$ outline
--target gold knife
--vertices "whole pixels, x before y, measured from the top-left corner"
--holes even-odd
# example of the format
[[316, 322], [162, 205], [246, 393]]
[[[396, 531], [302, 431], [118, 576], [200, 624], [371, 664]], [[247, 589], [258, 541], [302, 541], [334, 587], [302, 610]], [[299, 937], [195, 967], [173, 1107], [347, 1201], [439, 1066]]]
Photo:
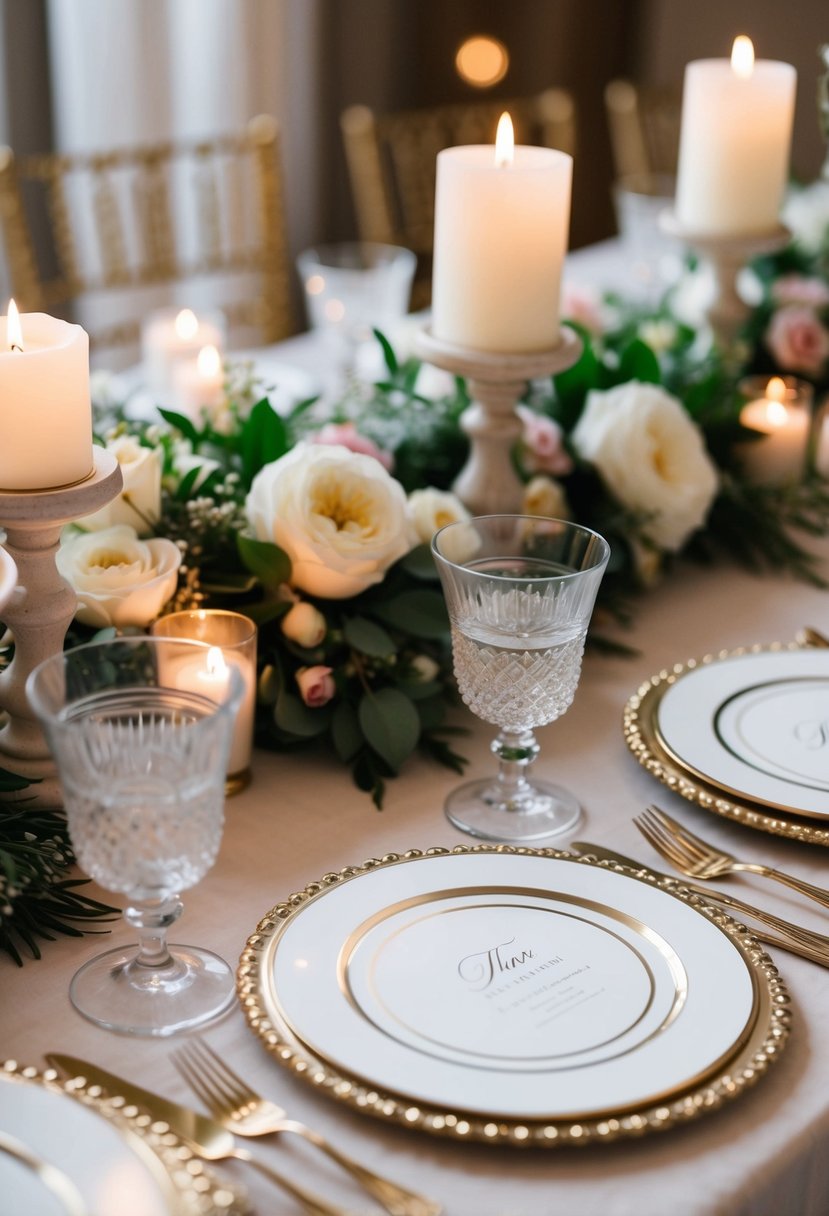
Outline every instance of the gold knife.
[[310, 1216], [346, 1216], [342, 1209], [318, 1197], [253, 1156], [247, 1149], [238, 1147], [232, 1133], [216, 1121], [173, 1101], [146, 1090], [86, 1060], [59, 1053], [46, 1053], [45, 1058], [49, 1065], [70, 1078], [80, 1078], [89, 1083], [103, 1087], [110, 1095], [124, 1098], [130, 1103], [143, 1108], [156, 1119], [167, 1123], [172, 1131], [191, 1148], [194, 1154], [208, 1160], [238, 1159], [246, 1162], [295, 1198]]
[[607, 860], [639, 870], [646, 870], [660, 878], [667, 877], [711, 902], [720, 904], [771, 925], [786, 936], [781, 937], [750, 926], [753, 935], [767, 944], [781, 948], [825, 967], [829, 967], [829, 941], [822, 935], [809, 930], [803, 930], [775, 916], [716, 889], [700, 886], [679, 876], [668, 874], [618, 852], [590, 842], [570, 842], [569, 850], [578, 855], [592, 854], [599, 860]]

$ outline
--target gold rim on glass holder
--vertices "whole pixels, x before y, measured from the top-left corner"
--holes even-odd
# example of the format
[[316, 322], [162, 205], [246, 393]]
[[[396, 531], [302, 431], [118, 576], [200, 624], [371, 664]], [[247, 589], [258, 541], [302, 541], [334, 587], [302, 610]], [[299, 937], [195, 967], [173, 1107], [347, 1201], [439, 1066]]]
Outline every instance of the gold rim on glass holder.
[[685, 766], [665, 749], [660, 740], [657, 722], [659, 704], [668, 689], [687, 673], [705, 665], [744, 655], [803, 650], [803, 643], [788, 642], [755, 645], [717, 652], [664, 669], [642, 684], [626, 704], [623, 716], [624, 737], [628, 747], [640, 764], [654, 777], [676, 793], [705, 810], [761, 831], [811, 844], [829, 847], [829, 829], [778, 808], [772, 808], [732, 794], [700, 776]]
[[61, 1079], [55, 1069], [39, 1070], [10, 1059], [0, 1062], [0, 1082], [31, 1084], [82, 1103], [114, 1127], [132, 1153], [140, 1160], [156, 1183], [171, 1216], [250, 1216], [251, 1209], [244, 1191], [234, 1183], [218, 1178], [167, 1126], [116, 1094], [109, 1094], [83, 1078]]
[[[547, 1148], [603, 1143], [683, 1124], [732, 1100], [763, 1076], [785, 1046], [790, 1028], [790, 997], [775, 965], [748, 928], [682, 885], [682, 880], [617, 863], [576, 856], [553, 848], [536, 849], [509, 845], [475, 845], [391, 853], [324, 876], [270, 909], [248, 940], [237, 973], [238, 996], [249, 1025], [271, 1055], [292, 1074], [353, 1109], [396, 1124], [460, 1141]], [[309, 903], [333, 887], [376, 869], [431, 857], [483, 853], [551, 858], [613, 871], [661, 890], [693, 908], [726, 935], [743, 958], [755, 989], [753, 1019], [730, 1051], [699, 1079], [692, 1079], [678, 1091], [623, 1110], [588, 1118], [503, 1117], [461, 1108], [452, 1110], [386, 1090], [313, 1052], [282, 1017], [275, 1002], [268, 998], [269, 973], [274, 949], [294, 917]]]

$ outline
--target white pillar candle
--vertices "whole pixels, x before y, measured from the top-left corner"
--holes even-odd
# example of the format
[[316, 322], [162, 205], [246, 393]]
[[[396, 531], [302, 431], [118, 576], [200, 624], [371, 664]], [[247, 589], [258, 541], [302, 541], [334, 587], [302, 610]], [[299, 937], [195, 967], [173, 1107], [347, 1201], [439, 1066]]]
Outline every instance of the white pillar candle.
[[169, 404], [168, 399], [173, 390], [174, 367], [182, 360], [194, 360], [204, 346], [213, 346], [222, 351], [225, 337], [223, 321], [219, 316], [199, 317], [190, 309], [165, 309], [151, 314], [142, 327], [142, 355], [144, 380], [148, 390], [158, 396], [163, 404]]
[[740, 445], [740, 459], [744, 477], [758, 484], [775, 485], [798, 481], [804, 476], [811, 423], [811, 413], [807, 402], [799, 398], [796, 387], [788, 390], [785, 380], [774, 376], [765, 387], [763, 396], [750, 401], [740, 412], [740, 421], [742, 425], [762, 433], [764, 437]]
[[437, 154], [432, 322], [434, 337], [468, 349], [497, 353], [531, 353], [555, 348], [559, 340], [560, 282], [568, 235], [573, 158], [556, 150], [534, 147], [512, 147], [512, 128], [503, 143], [500, 123], [497, 147], [483, 145], [449, 148]]
[[688, 64], [685, 71], [675, 209], [677, 222], [690, 233], [727, 236], [759, 234], [773, 230], [777, 224], [787, 178], [795, 100], [796, 72], [792, 66], [778, 61], [754, 61], [751, 40], [742, 37], [735, 40], [731, 61], [723, 59], [700, 60]]
[[88, 334], [80, 327], [41, 313], [18, 315], [11, 301], [8, 316], [0, 318], [0, 489], [15, 491], [43, 490], [77, 483], [90, 476], [93, 466], [91, 402], [89, 388]]
[[208, 345], [200, 350], [196, 359], [186, 359], [178, 362], [172, 370], [172, 389], [169, 404], [178, 411], [187, 415], [197, 422], [202, 422], [202, 413], [220, 404], [224, 398], [224, 372], [221, 356], [216, 346]]

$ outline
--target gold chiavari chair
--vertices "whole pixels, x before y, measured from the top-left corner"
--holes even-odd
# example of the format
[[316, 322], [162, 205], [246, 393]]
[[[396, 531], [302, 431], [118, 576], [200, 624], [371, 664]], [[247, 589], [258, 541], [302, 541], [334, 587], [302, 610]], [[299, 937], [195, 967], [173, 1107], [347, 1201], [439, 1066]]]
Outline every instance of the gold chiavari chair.
[[[10, 148], [0, 148], [0, 224], [11, 291], [22, 311], [46, 311], [66, 315], [79, 301], [91, 302], [108, 323], [96, 328], [88, 325], [92, 350], [137, 346], [145, 296], [167, 285], [220, 278], [229, 285], [229, 299], [220, 302], [230, 327], [243, 327], [265, 344], [276, 341], [294, 331], [290, 292], [291, 278], [286, 245], [278, 128], [274, 118], [260, 114], [242, 133], [189, 142], [167, 142], [95, 153], [49, 154], [16, 157]], [[237, 280], [234, 299], [231, 281]]]
[[676, 174], [681, 110], [681, 100], [678, 91], [667, 88], [642, 88], [625, 79], [614, 79], [607, 84], [604, 93], [616, 178], [644, 178]]
[[436, 158], [439, 151], [452, 145], [494, 142], [498, 118], [506, 110], [511, 114], [517, 143], [538, 144], [573, 153], [576, 139], [575, 105], [570, 92], [554, 87], [532, 98], [469, 103], [380, 114], [361, 104], [344, 110], [340, 120], [359, 234], [362, 240], [401, 245], [413, 250], [418, 255], [418, 268], [412, 295], [412, 307], [422, 307], [429, 301], [433, 237]]

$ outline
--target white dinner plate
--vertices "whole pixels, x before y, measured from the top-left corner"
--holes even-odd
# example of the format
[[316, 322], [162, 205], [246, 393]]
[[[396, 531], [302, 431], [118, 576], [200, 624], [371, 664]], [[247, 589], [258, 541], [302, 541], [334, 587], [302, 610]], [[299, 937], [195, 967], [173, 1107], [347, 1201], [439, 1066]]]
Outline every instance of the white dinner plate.
[[751, 1039], [768, 1034], [768, 988], [734, 937], [692, 906], [654, 883], [549, 850], [517, 853], [482, 848], [409, 857], [345, 872], [344, 880], [314, 890], [305, 902], [277, 907], [261, 925], [242, 960], [240, 990], [249, 1019], [279, 1060], [289, 1063], [288, 1043], [315, 1066], [296, 1070], [319, 1081], [319, 1068], [332, 1071], [331, 1091], [343, 1097], [336, 1078], [350, 1077], [359, 1092], [400, 1096], [410, 1108], [474, 1116], [493, 1121], [543, 1121], [553, 1125], [612, 1118], [670, 1100], [711, 1078]]
[[723, 790], [763, 805], [811, 817], [829, 818], [829, 650], [805, 649], [739, 654], [690, 668], [665, 691], [656, 710], [656, 734], [666, 751], [687, 769]]
[[[183, 1155], [190, 1156], [174, 1136], [158, 1134], [118, 1113], [110, 1101], [79, 1087], [70, 1095], [60, 1082], [52, 1082], [32, 1069], [19, 1070], [12, 1062], [0, 1067], [0, 1211], [14, 1215], [62, 1216], [75, 1211], [93, 1216], [171, 1216], [237, 1214], [249, 1210], [240, 1192], [223, 1182], [218, 1184], [197, 1160], [182, 1169]], [[53, 1186], [37, 1169], [34, 1158], [57, 1171]], [[33, 1155], [29, 1164], [24, 1161], [25, 1154]]]

